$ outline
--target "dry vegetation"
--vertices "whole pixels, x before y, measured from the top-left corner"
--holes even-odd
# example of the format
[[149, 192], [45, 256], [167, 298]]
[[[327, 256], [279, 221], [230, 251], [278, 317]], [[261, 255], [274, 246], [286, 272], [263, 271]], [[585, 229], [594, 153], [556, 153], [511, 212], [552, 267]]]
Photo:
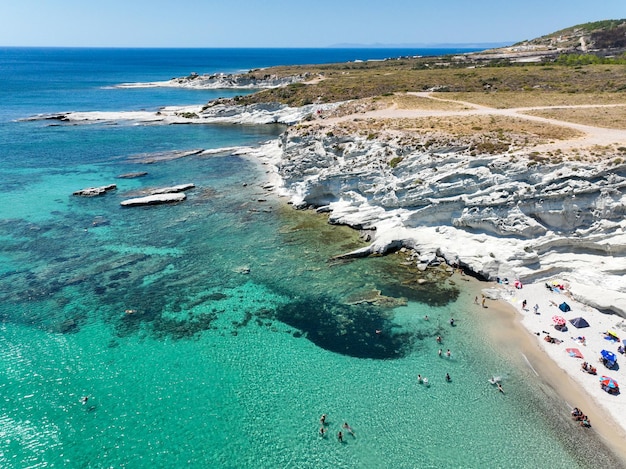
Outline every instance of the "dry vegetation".
[[573, 93], [564, 93], [540, 91], [531, 91], [513, 92], [499, 91], [497, 92], [477, 92], [455, 93], [432, 93], [433, 97], [468, 102], [483, 106], [492, 107], [498, 109], [505, 109], [525, 107], [554, 106], [626, 104], [626, 93], [610, 93], [606, 92], [602, 93], [595, 92]]
[[568, 108], [529, 111], [524, 113], [526, 114], [569, 122], [599, 127], [626, 130], [626, 105], [622, 106], [610, 107]]
[[458, 102], [449, 101], [447, 96], [443, 96], [443, 100], [403, 93], [400, 93], [389, 96], [384, 96], [373, 100], [382, 108], [387, 108], [391, 107], [399, 109], [441, 110], [444, 111], [459, 111], [471, 109], [471, 107]]
[[[598, 161], [623, 158], [626, 151], [622, 145], [587, 148], [564, 145], [565, 151], [559, 150], [555, 143], [582, 137], [581, 133], [568, 127], [548, 124], [515, 117], [471, 114], [472, 108], [485, 107], [503, 110], [507, 109], [537, 107], [553, 107], [555, 109], [528, 111], [534, 116], [615, 129], [626, 129], [626, 64], [559, 65], [555, 63], [531, 64], [504, 64], [494, 61], [489, 64], [472, 62], [469, 57], [448, 57], [432, 58], [403, 58], [384, 61], [273, 68], [249, 73], [258, 76], [263, 74], [305, 76], [306, 82], [235, 98], [236, 103], [279, 102], [293, 106], [317, 103], [342, 103], [338, 108], [315, 117], [295, 131], [305, 133], [317, 130], [329, 135], [360, 136], [369, 139], [393, 139], [409, 146], [430, 148], [452, 146], [466, 147], [471, 154], [502, 154], [516, 159], [520, 151], [529, 154], [530, 161], [559, 163], [564, 160]], [[385, 118], [385, 110], [417, 111], [412, 118]], [[418, 117], [421, 111], [425, 114], [466, 113], [462, 116], [457, 115]], [[625, 105], [618, 107], [599, 107], [599, 105]], [[591, 106], [574, 109], [567, 106]], [[379, 118], [371, 118], [376, 111]]]
[[432, 59], [399, 59], [386, 61], [291, 67], [278, 67], [249, 73], [258, 77], [269, 74], [281, 76], [294, 75], [305, 75], [311, 80], [317, 77], [325, 78], [307, 85], [300, 83], [281, 88], [273, 89], [238, 98], [237, 102], [244, 104], [258, 102], [278, 102], [298, 106], [311, 103], [327, 103], [389, 95], [400, 92], [438, 91], [448, 93], [458, 93], [513, 92], [537, 93], [537, 99], [541, 92], [550, 93], [545, 97], [561, 94], [564, 100], [569, 95], [592, 93], [605, 93], [622, 102], [626, 101], [626, 65], [548, 66], [533, 65], [525, 66], [487, 67], [471, 67], [464, 60], [433, 63]]
[[[396, 140], [401, 139], [404, 145], [424, 146], [428, 147], [463, 146], [470, 148], [473, 153], [491, 154], [504, 153], [547, 143], [579, 137], [581, 133], [571, 129], [554, 125], [548, 125], [522, 119], [503, 116], [459, 116], [387, 119], [356, 119], [339, 122], [333, 126], [332, 135], [343, 136], [357, 135], [367, 139]], [[315, 126], [316, 130], [321, 127]]]

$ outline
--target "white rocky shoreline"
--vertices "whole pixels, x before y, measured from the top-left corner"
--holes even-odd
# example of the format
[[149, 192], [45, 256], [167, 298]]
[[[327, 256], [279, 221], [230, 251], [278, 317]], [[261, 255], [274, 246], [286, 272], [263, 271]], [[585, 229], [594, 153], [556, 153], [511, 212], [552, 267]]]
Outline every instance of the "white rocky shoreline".
[[[261, 153], [274, 168], [279, 177], [278, 192], [290, 198], [296, 208], [313, 207], [329, 212], [329, 222], [371, 231], [373, 241], [368, 247], [351, 255], [379, 254], [402, 247], [408, 247], [420, 253], [420, 259], [442, 257], [450, 264], [459, 266], [486, 280], [505, 279], [538, 282], [557, 276], [568, 281], [575, 299], [600, 310], [626, 315], [626, 223], [624, 216], [626, 201], [626, 168], [610, 168], [573, 162], [529, 168], [522, 158], [518, 163], [500, 164], [498, 155], [474, 158], [453, 149], [407, 152], [392, 142], [385, 143], [360, 137], [334, 138], [325, 134], [296, 135], [286, 132], [280, 142], [268, 143]], [[390, 156], [404, 152], [402, 161], [393, 168], [388, 163]], [[342, 145], [341, 154], [337, 154], [337, 145]]]
[[[234, 106], [219, 103], [209, 106], [167, 107], [154, 112], [83, 112], [38, 116], [30, 118], [86, 123], [116, 121], [171, 124], [201, 124], [224, 123], [249, 124], [283, 124], [289, 126], [279, 139], [271, 141], [259, 148], [238, 151], [257, 157], [271, 168], [274, 189], [298, 208], [312, 207], [329, 213], [329, 222], [368, 231], [372, 241], [368, 248], [346, 255], [359, 256], [384, 253], [404, 246], [418, 251], [421, 260], [441, 258], [485, 280], [503, 279], [539, 282], [556, 277], [568, 282], [576, 300], [602, 311], [626, 315], [626, 164], [592, 163], [581, 161], [564, 161], [557, 164], [531, 161], [528, 148], [516, 150], [514, 159], [497, 154], [471, 155], [466, 147], [452, 142], [446, 146], [406, 145], [401, 137], [374, 138], [357, 134], [334, 135], [332, 118], [325, 118], [342, 103], [310, 105], [298, 108], [277, 104]], [[626, 146], [626, 132], [615, 131], [615, 141]], [[366, 115], [343, 117], [355, 121], [366, 119]], [[313, 120], [320, 125], [302, 125]], [[564, 123], [572, 127], [587, 127]]]

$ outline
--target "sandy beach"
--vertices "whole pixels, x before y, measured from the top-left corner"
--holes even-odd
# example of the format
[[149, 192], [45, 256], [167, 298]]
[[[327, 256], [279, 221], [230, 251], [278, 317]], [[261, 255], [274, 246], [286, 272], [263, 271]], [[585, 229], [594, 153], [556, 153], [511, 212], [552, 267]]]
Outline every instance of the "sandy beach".
[[[498, 291], [501, 301], [487, 299], [486, 304], [499, 332], [491, 332], [501, 336], [500, 340], [515, 344], [529, 366], [539, 378], [551, 386], [565, 401], [564, 411], [577, 407], [589, 417], [592, 427], [583, 431], [594, 431], [626, 462], [626, 451], [622, 445], [626, 438], [626, 399], [623, 393], [611, 394], [602, 389], [600, 382], [601, 376], [609, 376], [621, 385], [626, 382], [625, 356], [616, 351], [624, 335], [626, 339], [626, 320], [614, 314], [606, 314], [574, 300], [568, 285], [553, 277], [550, 281], [524, 285], [519, 289], [511, 285], [496, 284], [482, 290], [488, 298], [496, 296], [493, 291]], [[609, 370], [600, 360], [602, 350], [612, 351], [617, 356], [617, 365]], [[589, 323], [589, 327], [577, 328], [569, 321], [582, 316]], [[555, 327], [554, 316], [564, 317], [567, 327], [559, 330]], [[586, 361], [598, 371], [595, 375], [583, 371], [581, 365]], [[609, 329], [620, 335], [620, 341], [608, 340], [606, 333]], [[583, 358], [572, 356], [566, 349], [577, 349]], [[564, 313], [558, 306], [565, 302], [572, 309]], [[561, 285], [563, 289], [555, 287], [548, 289], [545, 285]], [[556, 342], [546, 341], [546, 335], [555, 338]], [[524, 299], [527, 305], [523, 309]]]

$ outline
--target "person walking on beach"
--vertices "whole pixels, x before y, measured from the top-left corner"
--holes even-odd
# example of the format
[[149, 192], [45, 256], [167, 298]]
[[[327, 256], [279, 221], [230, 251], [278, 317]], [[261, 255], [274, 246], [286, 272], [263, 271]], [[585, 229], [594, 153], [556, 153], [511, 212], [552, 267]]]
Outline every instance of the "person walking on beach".
[[539, 308], [538, 304], [535, 304], [535, 306], [533, 308], [535, 314], [539, 314], [538, 310]]
[[475, 304], [479, 304], [478, 301], [478, 296], [475, 296], [474, 303]]
[[485, 303], [486, 299], [484, 295], [483, 294], [481, 303], [483, 308], [487, 307], [485, 305]]
[[525, 310], [526, 310], [527, 302], [526, 300], [523, 300], [522, 305], [522, 309]]

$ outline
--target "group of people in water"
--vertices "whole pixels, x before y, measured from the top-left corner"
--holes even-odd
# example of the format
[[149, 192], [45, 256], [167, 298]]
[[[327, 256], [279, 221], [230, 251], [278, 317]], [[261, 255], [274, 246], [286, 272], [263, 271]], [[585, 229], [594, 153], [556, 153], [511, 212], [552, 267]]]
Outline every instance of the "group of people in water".
[[579, 422], [580, 426], [585, 427], [589, 427], [591, 426], [589, 418], [577, 407], [575, 407], [571, 412], [572, 417], [574, 420]]
[[[344, 443], [344, 432], [349, 433], [352, 437], [356, 438], [355, 432], [347, 422], [344, 422], [341, 428], [337, 434], [337, 438], [340, 443]], [[326, 427], [330, 424], [327, 419], [327, 414], [323, 414], [320, 418], [320, 425], [319, 434], [322, 438], [326, 438], [328, 431]]]

